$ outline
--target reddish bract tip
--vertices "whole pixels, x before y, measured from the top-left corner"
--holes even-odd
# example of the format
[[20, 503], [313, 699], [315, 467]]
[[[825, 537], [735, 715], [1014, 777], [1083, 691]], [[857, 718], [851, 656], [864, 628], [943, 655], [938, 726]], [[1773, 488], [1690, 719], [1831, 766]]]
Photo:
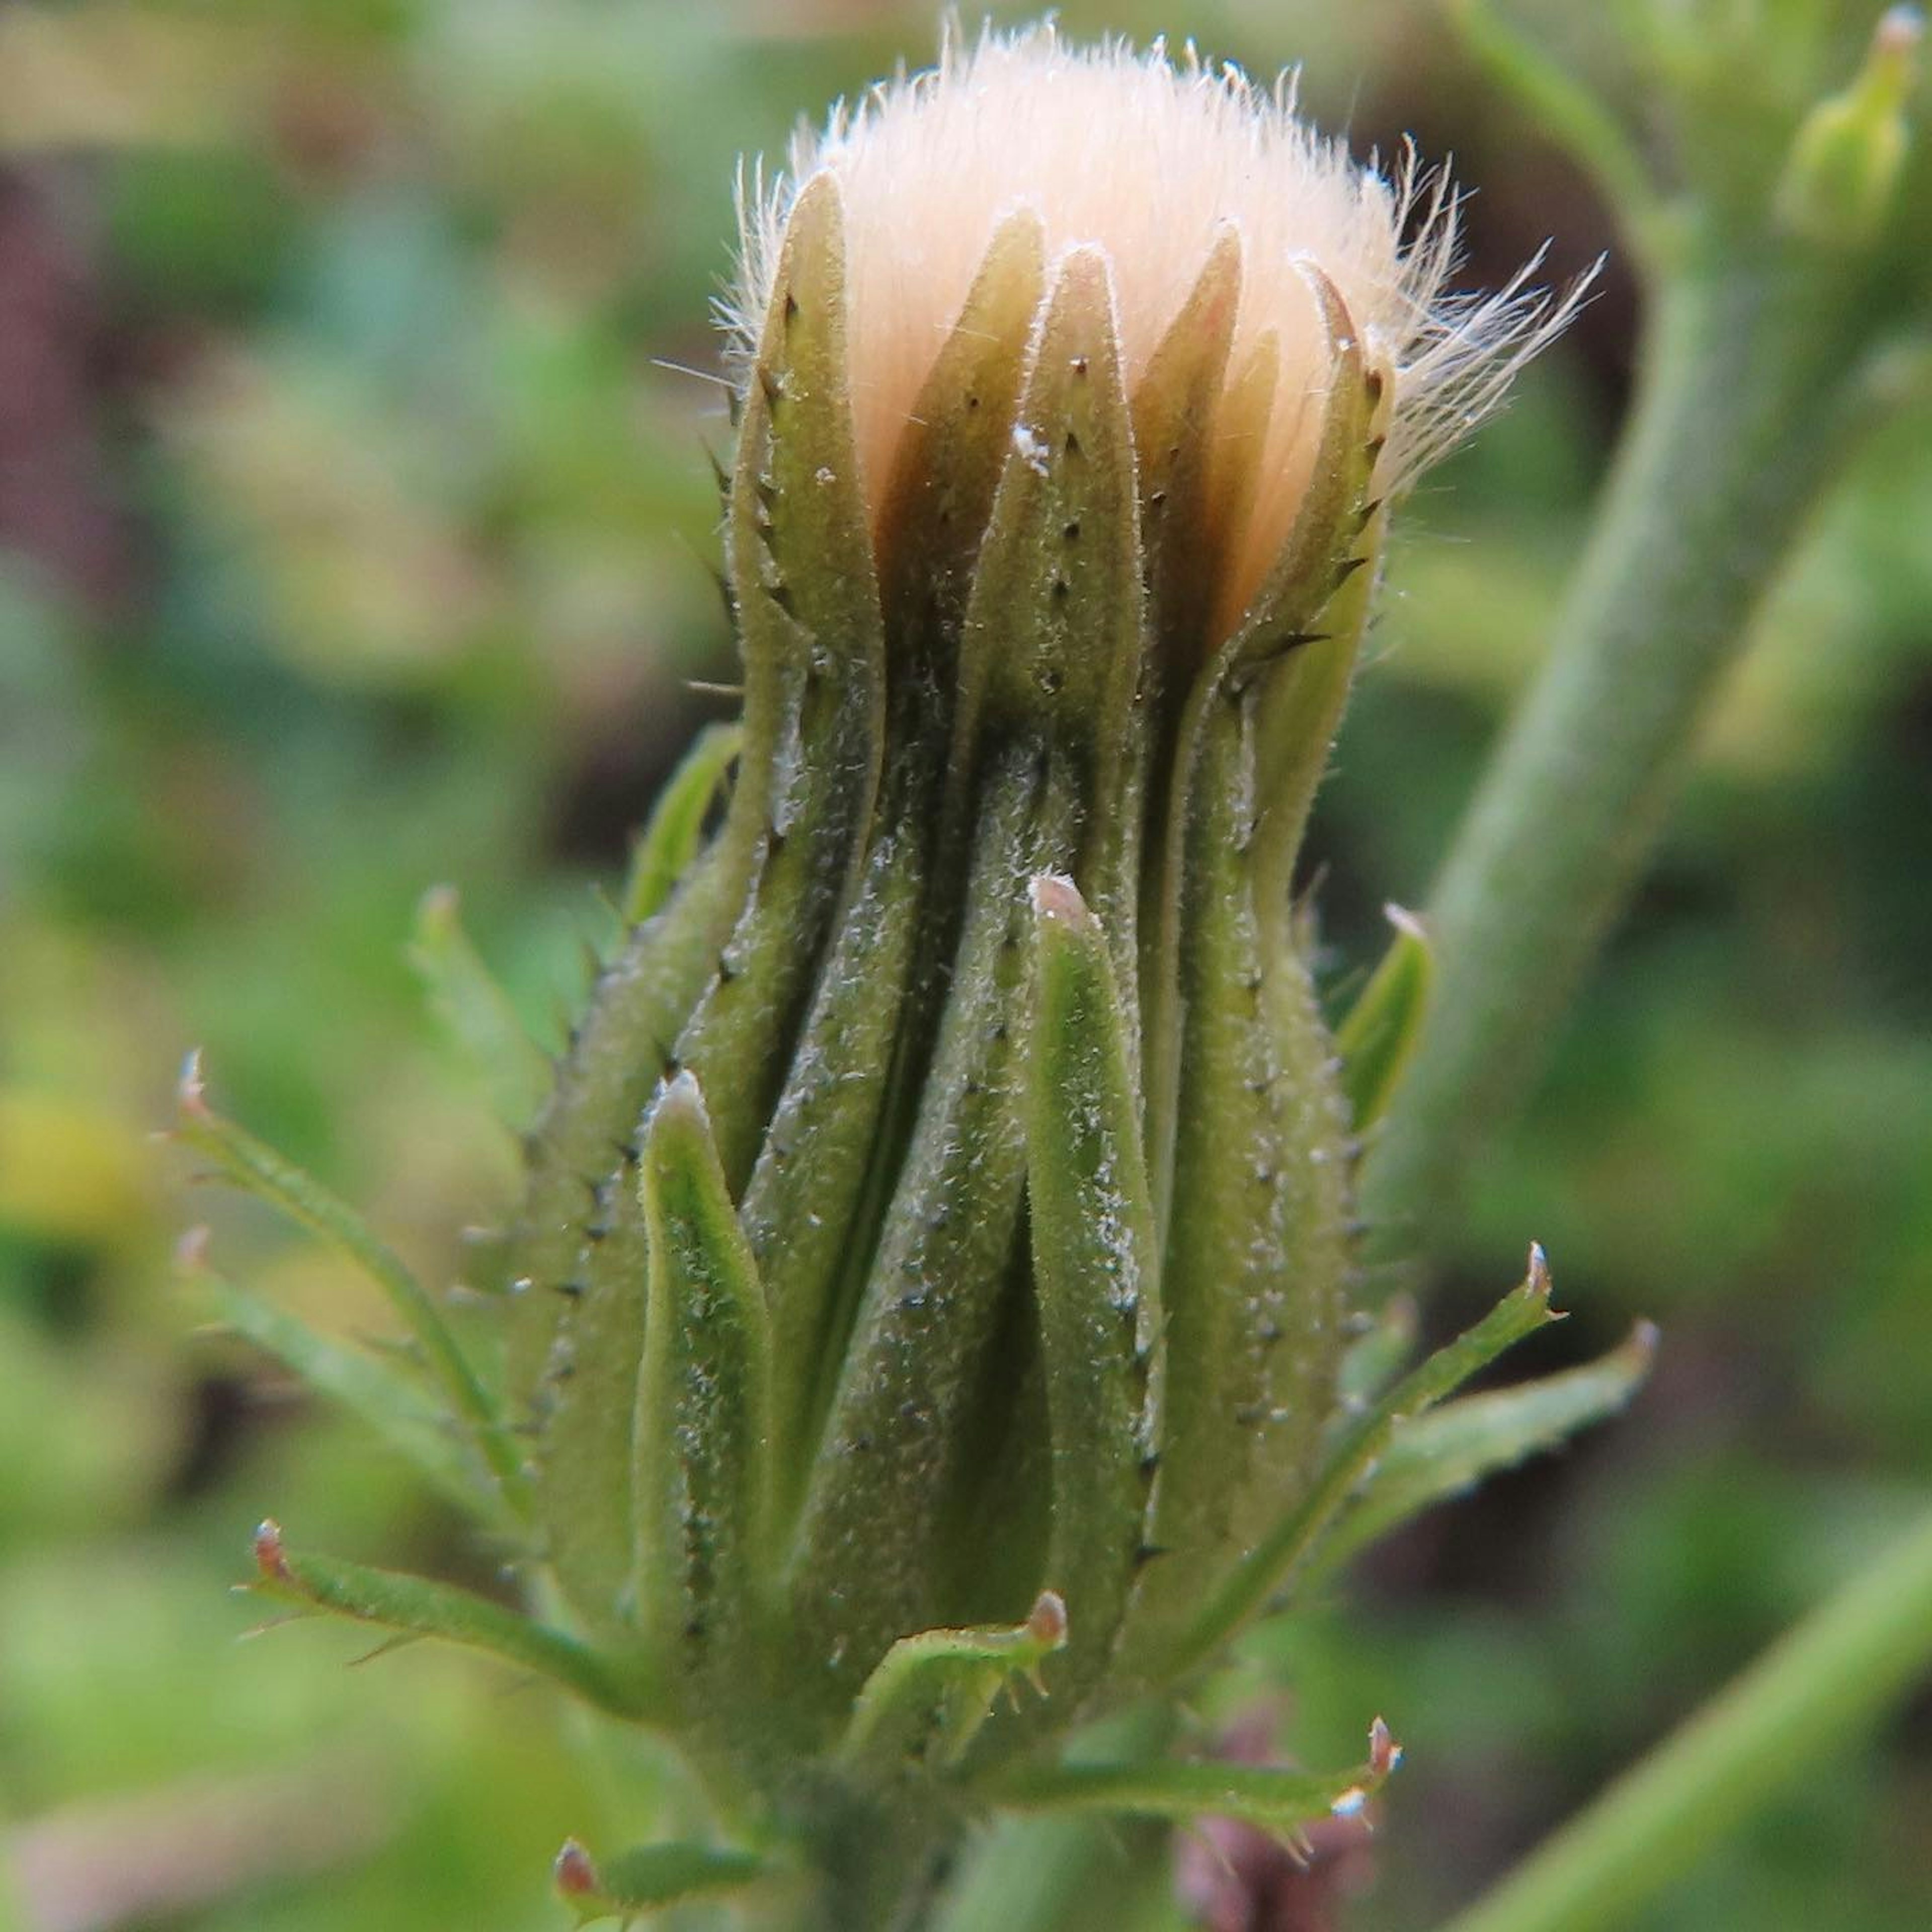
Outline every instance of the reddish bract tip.
[[1370, 1735], [1370, 1767], [1372, 1774], [1378, 1780], [1388, 1778], [1400, 1764], [1402, 1754], [1401, 1746], [1396, 1743], [1384, 1720], [1379, 1715], [1372, 1723]]
[[1071, 878], [1053, 872], [1035, 874], [1030, 884], [1030, 899], [1036, 916], [1083, 929], [1090, 920], [1091, 914]]
[[554, 1865], [554, 1881], [557, 1892], [566, 1899], [586, 1898], [597, 1894], [600, 1885], [594, 1864], [586, 1850], [576, 1840], [567, 1840], [557, 1856]]
[[253, 1538], [254, 1552], [260, 1574], [265, 1580], [290, 1584], [295, 1580], [286, 1558], [280, 1526], [273, 1520], [266, 1520], [258, 1526]]
[[1067, 1612], [1064, 1599], [1055, 1591], [1042, 1591], [1030, 1612], [1027, 1624], [1028, 1634], [1050, 1649], [1058, 1649], [1066, 1642], [1068, 1625]]

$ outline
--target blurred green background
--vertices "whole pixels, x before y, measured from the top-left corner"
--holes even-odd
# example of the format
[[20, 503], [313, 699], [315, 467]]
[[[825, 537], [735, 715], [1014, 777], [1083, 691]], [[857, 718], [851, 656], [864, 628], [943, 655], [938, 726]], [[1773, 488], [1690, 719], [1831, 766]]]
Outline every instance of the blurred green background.
[[[202, 1190], [155, 1138], [184, 1051], [201, 1044], [222, 1104], [358, 1202], [430, 1279], [461, 1280], [464, 1230], [501, 1210], [512, 1147], [426, 1016], [405, 954], [416, 901], [446, 880], [541, 1036], [556, 1037], [638, 818], [689, 730], [727, 707], [689, 681], [730, 676], [706, 453], [728, 440], [706, 304], [728, 268], [734, 162], [934, 40], [932, 10], [882, 0], [212, 0], [82, 4], [0, 8], [0, 1910], [26, 1932], [550, 1928], [547, 1862], [566, 1830], [619, 1843], [641, 1832], [652, 1767], [488, 1666], [423, 1651], [351, 1672], [353, 1638], [308, 1626], [239, 1646], [248, 1529], [271, 1508], [317, 1546], [490, 1586], [497, 1561], [377, 1449], [220, 1335], [169, 1261], [181, 1228], [212, 1222], [216, 1260], [344, 1333], [382, 1323], [360, 1285], [256, 1213]], [[1440, 1917], [1653, 1740], [1910, 1511], [1932, 1462], [1932, 416], [1887, 427], [1792, 562], [1752, 659], [1724, 695], [1663, 850], [1525, 1120], [1490, 1157], [1424, 1320], [1433, 1333], [1487, 1305], [1540, 1238], [1574, 1318], [1521, 1366], [1582, 1359], [1648, 1313], [1666, 1333], [1660, 1369], [1629, 1419], [1408, 1532], [1255, 1661], [1282, 1700], [1282, 1749], [1342, 1762], [1382, 1709], [1409, 1749], [1348, 1925], [1405, 1931]], [[1382, 902], [1418, 903], [1490, 734], [1531, 672], [1627, 391], [1637, 298], [1614, 254], [1598, 299], [1474, 448], [1427, 482], [1400, 524], [1382, 618], [1316, 833], [1328, 968], [1339, 988], [1378, 950]], [[1084, 0], [1060, 10], [1070, 29], [1188, 36], [1261, 72], [1304, 62], [1304, 99], [1365, 148], [1411, 131], [1471, 184], [1469, 280], [1494, 281], [1550, 235], [1556, 277], [1614, 245], [1607, 219], [1576, 176], [1469, 71], [1426, 5]], [[1644, 1921], [1646, 1928], [1921, 1928], [1932, 1892], [1932, 1704], [1921, 1702], [1868, 1751], [1826, 1768]]]

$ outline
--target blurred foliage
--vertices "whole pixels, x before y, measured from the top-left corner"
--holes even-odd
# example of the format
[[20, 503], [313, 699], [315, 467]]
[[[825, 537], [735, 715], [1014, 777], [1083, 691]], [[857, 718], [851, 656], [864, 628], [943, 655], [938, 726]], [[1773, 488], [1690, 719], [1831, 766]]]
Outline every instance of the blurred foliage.
[[[49, 1928], [544, 1927], [546, 1861], [566, 1830], [637, 1837], [653, 1771], [484, 1665], [420, 1655], [345, 1676], [352, 1646], [308, 1629], [236, 1648], [248, 1528], [271, 1502], [330, 1547], [490, 1585], [493, 1564], [395, 1466], [202, 1318], [168, 1261], [181, 1227], [209, 1219], [220, 1262], [344, 1333], [382, 1318], [343, 1271], [187, 1177], [152, 1141], [183, 1052], [202, 1044], [237, 1113], [362, 1204], [431, 1279], [460, 1280], [465, 1229], [501, 1208], [512, 1150], [424, 1016], [404, 952], [416, 900], [444, 880], [538, 1032], [555, 1035], [656, 778], [696, 724], [730, 708], [687, 681], [729, 677], [706, 450], [727, 436], [705, 304], [725, 268], [734, 157], [780, 146], [793, 118], [931, 44], [928, 10], [886, 0], [157, 0], [0, 10], [0, 1922]], [[1345, 1759], [1378, 1708], [1410, 1746], [1358, 1924], [1426, 1924], [1659, 1734], [1906, 1513], [1932, 1461], [1932, 423], [1922, 405], [1886, 429], [1793, 562], [1750, 661], [1726, 695], [1666, 844], [1530, 1114], [1492, 1158], [1431, 1330], [1485, 1306], [1539, 1237], [1575, 1316], [1540, 1365], [1584, 1359], [1648, 1312], [1666, 1329], [1657, 1381], [1630, 1421], [1416, 1526], [1254, 1664], [1292, 1697], [1289, 1736], [1312, 1762]], [[1628, 380], [1632, 294], [1614, 262], [1603, 295], [1506, 416], [1407, 514], [1378, 640], [1317, 824], [1322, 910], [1339, 988], [1378, 950], [1382, 901], [1418, 901], [1491, 731], [1532, 667]], [[1424, 6], [1120, 2], [1061, 9], [1072, 29], [1184, 33], [1262, 71], [1301, 59], [1310, 104], [1384, 149], [1406, 128], [1482, 189], [1469, 211], [1476, 278], [1556, 235], [1558, 273], [1610, 242], [1588, 190], [1469, 74]], [[1904, 1932], [1932, 1894], [1932, 1724], [1922, 1708], [1871, 1759], [1814, 1782], [1645, 1922]], [[1714, 107], [1707, 168], [1738, 167]]]

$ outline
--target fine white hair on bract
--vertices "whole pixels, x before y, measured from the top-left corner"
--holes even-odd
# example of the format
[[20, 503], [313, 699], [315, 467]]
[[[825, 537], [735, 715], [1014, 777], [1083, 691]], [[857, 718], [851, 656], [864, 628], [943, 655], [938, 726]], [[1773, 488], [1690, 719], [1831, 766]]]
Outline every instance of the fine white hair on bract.
[[[1216, 237], [1231, 224], [1242, 240], [1243, 278], [1229, 370], [1238, 370], [1268, 331], [1278, 338], [1280, 365], [1252, 523], [1230, 562], [1251, 590], [1287, 535], [1307, 475], [1333, 353], [1305, 269], [1312, 262], [1333, 283], [1373, 358], [1394, 375], [1395, 404], [1377, 479], [1382, 494], [1398, 493], [1498, 404], [1516, 370], [1568, 322], [1582, 287], [1556, 296], [1530, 288], [1538, 260], [1486, 297], [1445, 294], [1458, 255], [1458, 207], [1445, 171], [1425, 177], [1408, 147], [1390, 177], [1298, 118], [1292, 74], [1264, 89], [1232, 66], [1208, 66], [1190, 45], [1175, 58], [1162, 41], [1140, 52], [1117, 40], [1075, 48], [1048, 22], [1007, 34], [986, 29], [970, 45], [949, 29], [933, 69], [885, 82], [794, 140], [786, 172], [769, 181], [757, 169], [740, 176], [739, 276], [721, 311], [741, 380], [757, 349], [790, 209], [802, 185], [821, 173], [836, 178], [844, 208], [848, 352], [858, 457], [876, 509], [902, 431], [1000, 220], [1024, 206], [1040, 217], [1050, 260], [1084, 243], [1098, 247], [1110, 268], [1123, 368], [1130, 391], [1196, 283]], [[1217, 434], [1253, 435], [1250, 424], [1221, 425]]]

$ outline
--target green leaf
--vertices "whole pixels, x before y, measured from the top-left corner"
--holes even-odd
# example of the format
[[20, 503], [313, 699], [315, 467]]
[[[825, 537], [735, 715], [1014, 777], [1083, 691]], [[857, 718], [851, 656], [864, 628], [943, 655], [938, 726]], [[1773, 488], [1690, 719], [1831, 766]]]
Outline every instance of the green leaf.
[[630, 1171], [614, 1172], [620, 1152], [631, 1148], [650, 1099], [669, 1070], [673, 1043], [718, 966], [718, 952], [744, 890], [747, 866], [721, 836], [685, 874], [668, 904], [652, 918], [633, 929], [592, 988], [586, 1010], [558, 1067], [552, 1094], [524, 1146], [529, 1185], [506, 1253], [505, 1271], [515, 1294], [508, 1328], [508, 1382], [519, 1424], [530, 1424], [558, 1336], [586, 1279], [590, 1227], [635, 1210]]
[[896, 1642], [866, 1681], [856, 1701], [839, 1754], [847, 1763], [872, 1765], [888, 1772], [910, 1760], [944, 1766], [956, 1762], [986, 1720], [1000, 1691], [1023, 1676], [1043, 1692], [1039, 1671], [1043, 1659], [1065, 1646], [1068, 1627], [1066, 1608], [1058, 1594], [1042, 1592], [1025, 1623], [1010, 1627], [929, 1630]]
[[1342, 1066], [1342, 1084], [1356, 1133], [1364, 1133], [1384, 1114], [1416, 1046], [1426, 1016], [1433, 980], [1433, 958], [1426, 933], [1416, 916], [1391, 904], [1384, 911], [1396, 933], [1387, 952], [1336, 1031], [1335, 1045]]
[[762, 1633], [772, 1578], [770, 1334], [764, 1295], [727, 1186], [698, 1083], [686, 1073], [666, 1087], [652, 1111], [644, 1144], [640, 1184], [649, 1250], [649, 1286], [634, 1451], [638, 1603], [646, 1630], [660, 1659], [700, 1717], [758, 1693], [748, 1651]]
[[[1018, 1247], [1026, 1159], [1023, 1130], [1033, 950], [1028, 883], [1042, 868], [1067, 862], [1066, 811], [1048, 794], [1031, 756], [1018, 752], [988, 776], [966, 890], [967, 914], [914, 1132], [866, 1278], [822, 1442], [815, 1456], [801, 1514], [792, 1576], [794, 1628], [800, 1660], [842, 1707], [892, 1642], [908, 1632], [949, 1622], [939, 1578], [949, 1551], [946, 1502], [958, 1490], [964, 1432], [982, 1401], [987, 1358]], [[1038, 1570], [1027, 1569], [1021, 1591], [1037, 1586]]]
[[1402, 1754], [1379, 1718], [1371, 1730], [1370, 1756], [1364, 1764], [1343, 1772], [1322, 1775], [1209, 1761], [1114, 1764], [1071, 1763], [1003, 1775], [987, 1786], [987, 1794], [999, 1804], [1016, 1810], [1141, 1816], [1186, 1823], [1208, 1816], [1231, 1818], [1270, 1832], [1289, 1833], [1322, 1817], [1356, 1816], [1400, 1763]]
[[842, 218], [836, 182], [823, 174], [804, 188], [790, 212], [765, 329], [746, 386], [726, 520], [733, 606], [743, 650], [746, 692], [738, 776], [724, 825], [656, 916], [637, 927], [598, 981], [528, 1150], [531, 1181], [512, 1252], [512, 1274], [529, 1286], [511, 1327], [511, 1385], [520, 1394], [538, 1389], [558, 1326], [556, 1295], [580, 1285], [587, 1220], [634, 1211], [612, 1159], [632, 1143], [659, 1082], [683, 1064], [706, 1082], [732, 1184], [742, 1185], [817, 955], [844, 883], [876, 762], [882, 642], [868, 521], [854, 448], [845, 355]]
[[494, 1111], [505, 1121], [519, 1126], [534, 1117], [550, 1085], [551, 1072], [548, 1059], [529, 1034], [507, 995], [478, 953], [461, 922], [458, 896], [454, 888], [445, 885], [432, 887], [419, 903], [409, 956], [440, 1020], [484, 1084]]
[[1070, 879], [1042, 874], [1030, 888], [1039, 952], [1028, 1106], [1029, 1224], [1052, 1441], [1052, 1515], [1046, 1576], [1071, 1602], [1075, 1621], [1071, 1672], [1076, 1699], [1096, 1682], [1111, 1653], [1144, 1551], [1159, 1433], [1160, 1318], [1157, 1239], [1142, 1143], [1138, 1101], [1128, 1065], [1126, 1028], [1103, 932]]
[[655, 1713], [640, 1686], [625, 1678], [604, 1657], [574, 1638], [466, 1591], [418, 1577], [286, 1549], [279, 1525], [267, 1520], [256, 1532], [254, 1549], [258, 1574], [251, 1592], [309, 1611], [325, 1612], [416, 1637], [430, 1637], [472, 1648], [558, 1683], [599, 1708], [621, 1716], [648, 1720]]
[[1316, 790], [1328, 767], [1366, 620], [1386, 520], [1386, 504], [1372, 493], [1395, 401], [1395, 374], [1349, 313], [1337, 289], [1319, 269], [1304, 260], [1300, 268], [1328, 332], [1332, 362], [1322, 442], [1294, 524], [1264, 586], [1223, 651], [1222, 675], [1255, 688], [1257, 818], [1254, 859], [1257, 900], [1264, 908], [1283, 906], [1292, 896], [1293, 868]]
[[454, 1422], [428, 1401], [418, 1381], [362, 1350], [320, 1333], [299, 1318], [214, 1270], [206, 1261], [206, 1229], [195, 1229], [183, 1240], [177, 1255], [178, 1267], [207, 1300], [220, 1324], [278, 1360], [318, 1393], [339, 1403], [363, 1423], [443, 1496], [466, 1511], [500, 1509], [502, 1498], [481, 1463], [465, 1454]]
[[557, 1299], [556, 1327], [533, 1408], [536, 1429], [532, 1455], [537, 1518], [544, 1530], [544, 1555], [569, 1601], [594, 1636], [623, 1628], [634, 1639], [635, 1512], [633, 1501], [634, 1448], [640, 1369], [645, 1346], [648, 1250], [634, 1162], [627, 1166], [594, 1210], [597, 1237], [586, 1239], [571, 1294]]
[[769, 1292], [772, 1336], [775, 1462], [782, 1520], [791, 1522], [800, 1506], [861, 1280], [853, 1252], [866, 1241], [863, 1216], [880, 1185], [880, 1138], [915, 954], [922, 940], [925, 830], [902, 823], [875, 837], [858, 889], [826, 962], [792, 1066], [741, 1203], [740, 1220]]
[[1184, 698], [1212, 641], [1207, 634], [1228, 542], [1238, 520], [1215, 514], [1214, 463], [1221, 439], [1202, 434], [1201, 425], [1213, 418], [1224, 389], [1244, 279], [1243, 241], [1238, 229], [1228, 223], [1217, 233], [1196, 284], [1148, 362], [1131, 399], [1151, 621], [1155, 640], [1155, 675], [1170, 706]]
[[700, 731], [658, 798], [634, 848], [630, 870], [619, 909], [626, 926], [634, 926], [654, 916], [664, 904], [698, 854], [706, 817], [742, 742], [743, 731], [736, 724], [712, 724]]
[[949, 813], [957, 813], [971, 790], [988, 746], [1030, 739], [1053, 760], [1055, 785], [1075, 798], [1084, 815], [1076, 874], [1094, 902], [1125, 906], [1138, 821], [1125, 786], [1137, 729], [1144, 613], [1133, 441], [1108, 264], [1098, 249], [1078, 246], [1061, 256], [1045, 308], [965, 612]]
[[774, 1869], [754, 1853], [688, 1843], [664, 1843], [640, 1846], [603, 1862], [594, 1862], [586, 1849], [573, 1840], [566, 1843], [554, 1862], [554, 1880], [558, 1894], [574, 1912], [580, 1926], [614, 1916], [626, 1921], [687, 1902], [740, 1892], [774, 1875]]
[[723, 1172], [735, 1193], [747, 1182], [838, 914], [856, 884], [883, 758], [885, 644], [869, 519], [855, 445], [846, 349], [843, 216], [836, 179], [823, 172], [804, 186], [789, 211], [764, 333], [748, 374], [728, 522], [733, 593], [746, 668], [743, 760], [726, 836], [749, 841], [750, 875], [715, 970], [676, 1046], [676, 1060], [704, 1084]]
[[1384, 1390], [1414, 1350], [1418, 1333], [1418, 1310], [1413, 1298], [1406, 1294], [1392, 1297], [1348, 1348], [1342, 1358], [1336, 1383], [1337, 1414], [1330, 1421], [1330, 1429], [1338, 1433]]
[[923, 713], [910, 722], [928, 728], [947, 719], [957, 677], [958, 634], [998, 484], [1012, 453], [1012, 429], [1028, 368], [1028, 347], [1046, 291], [1045, 238], [1038, 214], [1022, 207], [1003, 220], [988, 243], [959, 316], [938, 352], [901, 436], [892, 477], [880, 502], [880, 548], [887, 632], [892, 640], [896, 672], [903, 662], [904, 698]]
[[1291, 926], [1290, 872], [1302, 822], [1327, 758], [1359, 640], [1380, 517], [1370, 494], [1390, 384], [1365, 361], [1360, 336], [1331, 285], [1311, 268], [1309, 290], [1326, 320], [1332, 365], [1319, 446], [1292, 529], [1239, 626], [1196, 676], [1178, 729], [1154, 903], [1160, 922], [1148, 973], [1148, 1143], [1164, 1238], [1162, 1288], [1169, 1346], [1154, 1543], [1164, 1554], [1148, 1573], [1133, 1613], [1132, 1649], [1156, 1670], [1190, 1624], [1225, 1552], [1252, 1549], [1278, 1517], [1281, 1496], [1301, 1492], [1316, 1461], [1342, 1340], [1342, 1292], [1353, 1264], [1344, 1118], [1328, 1040]]
[[1333, 1044], [1322, 1023], [1307, 970], [1287, 933], [1288, 902], [1264, 904], [1252, 855], [1260, 800], [1253, 707], [1227, 690], [1200, 723], [1178, 870], [1184, 897], [1173, 950], [1178, 1048], [1168, 1063], [1178, 1079], [1161, 1284], [1168, 1343], [1162, 1458], [1152, 1543], [1162, 1552], [1148, 1568], [1133, 1612], [1132, 1650], [1156, 1671], [1236, 1552], [1252, 1549], [1278, 1520], [1284, 1498], [1303, 1493], [1318, 1461], [1322, 1426], [1330, 1412], [1353, 1257], [1344, 1112], [1334, 1077]]
[[1338, 1568], [1364, 1546], [1438, 1501], [1472, 1488], [1488, 1475], [1563, 1443], [1579, 1430], [1611, 1416], [1625, 1406], [1646, 1378], [1656, 1352], [1657, 1330], [1642, 1322], [1618, 1348], [1583, 1366], [1490, 1394], [1466, 1397], [1401, 1424], [1354, 1501], [1321, 1543], [1318, 1560], [1324, 1574]]
[[1318, 1540], [1356, 1492], [1403, 1424], [1442, 1402], [1518, 1340], [1559, 1317], [1549, 1306], [1552, 1283], [1541, 1247], [1532, 1246], [1526, 1279], [1480, 1322], [1438, 1351], [1405, 1378], [1341, 1438], [1306, 1498], [1258, 1544], [1226, 1584], [1216, 1590], [1198, 1614], [1182, 1646], [1182, 1664], [1197, 1663], [1209, 1656], [1256, 1612], [1291, 1586]]
[[520, 1514], [527, 1505], [527, 1486], [520, 1454], [504, 1426], [498, 1409], [429, 1296], [398, 1256], [344, 1202], [241, 1127], [213, 1112], [207, 1102], [199, 1054], [190, 1056], [179, 1089], [176, 1137], [214, 1162], [225, 1178], [272, 1205], [345, 1255], [383, 1290], [421, 1349], [429, 1371], [452, 1402], [459, 1418], [476, 1428], [480, 1446], [508, 1503]]

